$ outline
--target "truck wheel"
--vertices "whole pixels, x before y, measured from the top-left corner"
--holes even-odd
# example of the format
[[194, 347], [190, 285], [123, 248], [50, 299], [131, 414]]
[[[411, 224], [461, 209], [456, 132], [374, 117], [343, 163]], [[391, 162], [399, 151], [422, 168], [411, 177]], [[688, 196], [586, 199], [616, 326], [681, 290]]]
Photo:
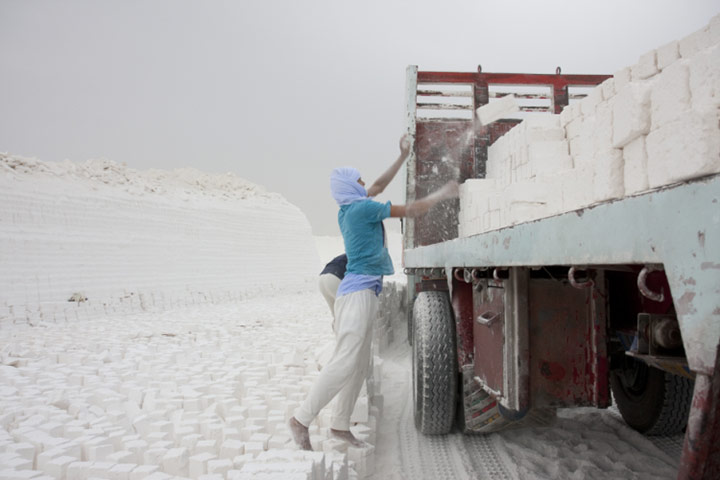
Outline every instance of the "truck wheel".
[[413, 307], [413, 374], [414, 416], [416, 428], [424, 434], [445, 434], [450, 432], [454, 424], [457, 395], [457, 376], [454, 321], [448, 296], [445, 292], [430, 291], [419, 293]]
[[618, 408], [625, 422], [634, 429], [647, 435], [671, 435], [681, 433], [686, 426], [692, 399], [694, 382], [690, 379], [680, 376], [671, 374], [649, 366], [643, 362], [625, 356], [622, 369], [613, 371], [611, 375], [611, 387]]

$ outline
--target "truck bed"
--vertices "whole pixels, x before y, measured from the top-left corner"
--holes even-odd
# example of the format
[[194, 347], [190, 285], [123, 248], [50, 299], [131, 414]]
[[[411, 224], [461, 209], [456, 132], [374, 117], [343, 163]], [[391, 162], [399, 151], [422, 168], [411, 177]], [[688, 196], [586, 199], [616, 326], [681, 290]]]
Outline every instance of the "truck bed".
[[409, 269], [445, 268], [448, 276], [456, 267], [536, 267], [556, 265], [587, 266], [638, 264], [655, 264], [664, 266], [676, 305], [687, 349], [689, 366], [694, 371], [712, 374], [715, 365], [716, 347], [720, 341], [720, 309], [716, 306], [720, 294], [720, 174], [668, 187], [659, 190], [477, 235], [406, 250], [404, 256], [404, 267]]

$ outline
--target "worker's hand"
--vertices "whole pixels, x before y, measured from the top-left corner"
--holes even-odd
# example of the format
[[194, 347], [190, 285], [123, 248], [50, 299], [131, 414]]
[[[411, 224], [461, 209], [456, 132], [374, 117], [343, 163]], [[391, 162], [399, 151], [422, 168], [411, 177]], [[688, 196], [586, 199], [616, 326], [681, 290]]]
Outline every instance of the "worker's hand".
[[406, 157], [409, 155], [411, 146], [411, 138], [410, 134], [406, 134], [402, 136], [400, 140], [400, 144], [401, 156]]

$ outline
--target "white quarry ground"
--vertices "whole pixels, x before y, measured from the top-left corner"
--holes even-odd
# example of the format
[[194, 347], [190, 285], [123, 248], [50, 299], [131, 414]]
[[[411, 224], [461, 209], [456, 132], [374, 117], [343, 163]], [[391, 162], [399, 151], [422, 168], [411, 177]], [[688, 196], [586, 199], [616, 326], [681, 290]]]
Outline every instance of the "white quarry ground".
[[681, 437], [654, 442], [628, 428], [613, 410], [577, 409], [561, 410], [556, 424], [483, 436], [449, 435], [429, 438], [418, 433], [413, 424], [410, 351], [403, 337], [402, 322], [395, 322], [395, 342], [375, 364], [372, 386], [378, 406], [370, 407], [367, 395], [360, 398], [352, 430], [376, 447], [358, 450], [328, 439], [326, 413], [311, 427], [316, 454], [297, 451], [289, 439], [285, 423], [318, 372], [318, 359], [332, 341], [329, 312], [319, 292], [311, 291], [253, 298], [244, 301], [125, 315], [113, 315], [65, 323], [18, 326], [0, 331], [3, 358], [0, 375], [0, 479], [29, 478], [108, 479], [173, 478], [236, 479], [252, 478], [313, 479], [375, 478], [380, 479], [458, 479], [481, 478], [514, 479], [675, 478]]

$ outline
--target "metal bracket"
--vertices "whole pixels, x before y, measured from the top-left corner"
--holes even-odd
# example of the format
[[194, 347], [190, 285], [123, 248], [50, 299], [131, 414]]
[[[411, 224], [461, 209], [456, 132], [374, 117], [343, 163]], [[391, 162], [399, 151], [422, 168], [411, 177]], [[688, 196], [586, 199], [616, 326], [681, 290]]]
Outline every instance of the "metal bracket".
[[494, 323], [501, 317], [501, 313], [489, 311], [487, 311], [478, 316], [476, 320], [479, 324], [490, 327]]
[[642, 295], [647, 298], [653, 301], [658, 302], [664, 302], [664, 292], [662, 289], [658, 294], [650, 290], [646, 283], [647, 277], [649, 274], [655, 271], [663, 271], [663, 268], [659, 267], [651, 266], [646, 265], [640, 272], [638, 276], [637, 283], [639, 289]]

